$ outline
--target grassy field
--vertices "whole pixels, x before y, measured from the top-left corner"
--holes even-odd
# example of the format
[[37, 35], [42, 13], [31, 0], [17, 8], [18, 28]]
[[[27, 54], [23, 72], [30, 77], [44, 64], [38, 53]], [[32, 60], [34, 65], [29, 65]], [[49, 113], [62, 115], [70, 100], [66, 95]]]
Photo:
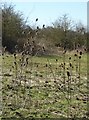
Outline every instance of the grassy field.
[[57, 56], [43, 56], [39, 57], [35, 56], [23, 55], [19, 54], [15, 55], [4, 54], [2, 57], [2, 72], [3, 76], [2, 83], [2, 93], [3, 105], [2, 118], [11, 118], [11, 120], [15, 118], [25, 119], [26, 118], [75, 118], [80, 118], [87, 117], [87, 105], [88, 101], [87, 94], [87, 55], [86, 53], [76, 52], [68, 52]]

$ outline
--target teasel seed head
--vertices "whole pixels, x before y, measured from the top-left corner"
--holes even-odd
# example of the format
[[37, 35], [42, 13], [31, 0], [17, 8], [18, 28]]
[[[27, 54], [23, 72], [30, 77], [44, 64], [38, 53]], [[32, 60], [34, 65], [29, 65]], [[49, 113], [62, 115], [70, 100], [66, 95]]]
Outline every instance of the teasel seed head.
[[71, 60], [71, 57], [69, 57], [69, 60]]
[[77, 54], [73, 55], [76, 56], [77, 56]]
[[56, 59], [56, 63], [58, 60], [59, 59]]
[[70, 72], [68, 70], [67, 72], [67, 76], [69, 77], [70, 76]]
[[72, 67], [72, 64], [70, 62], [70, 67]]
[[36, 23], [38, 20], [38, 18], [36, 18]]
[[79, 56], [79, 59], [81, 59], [81, 56]]
[[82, 55], [82, 51], [80, 51], [80, 55]]

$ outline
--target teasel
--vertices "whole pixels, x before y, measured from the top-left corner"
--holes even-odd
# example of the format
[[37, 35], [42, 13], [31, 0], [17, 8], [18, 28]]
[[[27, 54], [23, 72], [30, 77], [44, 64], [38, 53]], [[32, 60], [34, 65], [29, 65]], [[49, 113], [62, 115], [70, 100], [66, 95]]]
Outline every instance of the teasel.
[[58, 59], [54, 60], [56, 61], [56, 65], [55, 76], [59, 77], [58, 76], [58, 73], [57, 75], [58, 71]]
[[45, 28], [45, 25], [43, 23], [43, 28]]
[[71, 113], [70, 107], [71, 109], [71, 88], [70, 90], [71, 84], [71, 75], [69, 69], [67, 67], [67, 71], [68, 83], [68, 118], [70, 115], [70, 111]]
[[61, 76], [62, 71], [61, 64], [60, 62], [59, 69], [59, 74], [60, 72], [59, 76]]
[[48, 77], [47, 79], [48, 75], [48, 64], [45, 64], [45, 81], [47, 81]]
[[16, 53], [14, 53], [14, 57], [16, 60]]
[[63, 74], [64, 84], [64, 88], [65, 86], [65, 77], [66, 79], [65, 74], [65, 62], [66, 52], [65, 48], [66, 50], [66, 47], [64, 47], [63, 56], [63, 61], [64, 65], [63, 66]]
[[36, 18], [36, 23], [38, 20], [38, 18]]
[[26, 61], [26, 66], [27, 68], [29, 58], [27, 56]]
[[74, 54], [75, 58], [75, 62], [76, 72], [76, 76], [77, 78], [78, 68], [78, 51], [77, 49], [77, 53]]
[[71, 78], [70, 79], [72, 80], [72, 71], [73, 67], [71, 59], [73, 58], [69, 57], [69, 69], [71, 76], [70, 75]]
[[81, 50], [80, 53], [81, 56], [83, 54]]
[[[79, 68], [78, 72], [79, 84], [79, 88], [80, 90], [81, 78], [80, 71], [81, 73], [80, 69], [81, 71], [81, 56], [79, 56], [79, 63], [78, 67], [79, 65], [78, 69]], [[82, 55], [82, 54], [81, 53], [81, 55]]]
[[[37, 26], [37, 30], [39, 30], [39, 26]], [[38, 31], [37, 31], [38, 32]]]
[[18, 71], [17, 66], [17, 62], [16, 61], [14, 62], [15, 68], [15, 78], [17, 78], [17, 74], [18, 73], [17, 69]]

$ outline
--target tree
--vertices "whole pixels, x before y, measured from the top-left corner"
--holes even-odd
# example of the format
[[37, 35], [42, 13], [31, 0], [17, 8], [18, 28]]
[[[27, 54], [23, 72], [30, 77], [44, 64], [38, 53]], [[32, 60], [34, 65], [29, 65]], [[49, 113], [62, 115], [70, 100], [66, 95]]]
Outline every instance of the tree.
[[[87, 44], [86, 39], [87, 39], [86, 34], [86, 29], [82, 23], [78, 23], [77, 25], [73, 24], [73, 21], [70, 19], [69, 18], [66, 14], [56, 20], [53, 24], [53, 25], [56, 30], [56, 34], [55, 32], [56, 39], [57, 37], [58, 35], [58, 39], [55, 40], [57, 40], [57, 46], [60, 42], [61, 47], [68, 49], [74, 49], [79, 48], [76, 46], [83, 47], [81, 46], [86, 46], [86, 42]], [[58, 34], [59, 31], [59, 36]], [[61, 32], [61, 37], [60, 35]]]
[[14, 8], [15, 7], [11, 5], [7, 5], [6, 2], [3, 6], [2, 11], [2, 43], [3, 47], [6, 47], [8, 51], [13, 52], [14, 52], [15, 48], [15, 45], [17, 45], [18, 38], [20, 38], [23, 30], [24, 30], [24, 26], [25, 26], [24, 20], [21, 13], [17, 12], [15, 12]]
[[73, 28], [73, 21], [70, 19], [69, 18], [67, 14], [62, 15], [64, 16], [58, 18], [53, 24], [54, 27], [57, 28], [64, 29], [62, 30], [66, 31]]
[[[59, 30], [59, 34], [58, 45], [60, 42], [61, 47], [68, 49], [72, 49], [71, 48], [73, 49], [72, 40], [71, 41], [70, 36], [73, 30], [72, 30], [74, 26], [73, 23], [74, 22], [70, 19], [69, 18], [67, 14], [64, 14], [64, 15], [56, 20], [53, 24], [54, 28], [58, 29]], [[61, 32], [61, 37], [60, 35]]]
[[80, 22], [76, 25], [76, 33], [75, 44], [78, 45], [80, 46], [78, 47], [82, 47], [82, 46], [86, 47], [87, 43], [87, 34], [86, 36], [87, 31], [83, 24]]

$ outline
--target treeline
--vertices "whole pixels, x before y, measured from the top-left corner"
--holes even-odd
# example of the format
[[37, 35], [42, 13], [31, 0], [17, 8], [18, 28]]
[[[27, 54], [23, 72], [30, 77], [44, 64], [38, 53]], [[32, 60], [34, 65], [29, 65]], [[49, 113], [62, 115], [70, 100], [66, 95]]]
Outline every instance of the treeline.
[[[57, 51], [62, 49], [73, 50], [77, 48], [86, 48], [87, 46], [87, 31], [85, 27], [80, 23], [76, 24], [76, 25], [70, 20], [66, 14], [59, 18], [53, 23], [52, 22], [52, 26], [50, 26], [46, 27], [44, 23], [42, 28], [40, 28], [37, 25], [35, 29], [30, 26], [27, 24], [27, 20], [24, 20], [24, 16], [20, 12], [16, 12], [14, 9], [14, 6], [10, 5], [4, 4], [2, 10], [2, 44], [5, 49], [6, 47], [6, 51], [13, 53], [17, 50], [17, 52], [20, 52], [24, 50], [24, 49], [28, 51], [33, 55], [36, 54], [43, 54], [45, 48], [46, 50], [46, 52], [51, 54], [56, 52], [57, 54]], [[36, 22], [40, 19], [36, 18], [35, 22]]]

